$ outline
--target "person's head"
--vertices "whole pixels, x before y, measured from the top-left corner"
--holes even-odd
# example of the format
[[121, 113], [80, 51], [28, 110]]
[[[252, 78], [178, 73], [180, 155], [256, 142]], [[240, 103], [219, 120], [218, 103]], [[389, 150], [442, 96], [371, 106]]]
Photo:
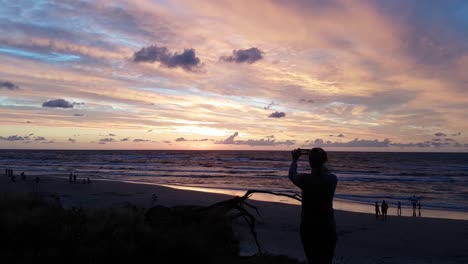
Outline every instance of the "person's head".
[[323, 166], [323, 165], [327, 160], [327, 153], [321, 148], [314, 148], [310, 150], [309, 155], [309, 163], [312, 169], [313, 168], [319, 168]]

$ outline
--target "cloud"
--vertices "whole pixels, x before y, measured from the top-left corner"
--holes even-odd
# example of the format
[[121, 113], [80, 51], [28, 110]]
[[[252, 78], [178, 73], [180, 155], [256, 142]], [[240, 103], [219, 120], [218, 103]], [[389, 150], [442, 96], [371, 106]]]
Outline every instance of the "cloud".
[[113, 137], [117, 135], [110, 133], [107, 135]]
[[443, 137], [447, 136], [447, 134], [440, 132], [433, 134], [438, 137]]
[[314, 103], [315, 101], [311, 99], [300, 99], [300, 102], [305, 103]]
[[42, 106], [43, 107], [56, 108], [73, 108], [74, 104], [75, 103], [71, 103], [63, 99], [53, 99], [55, 100], [50, 100], [43, 103]]
[[176, 52], [172, 53], [165, 47], [159, 47], [155, 45], [143, 48], [135, 53], [133, 58], [134, 62], [150, 62], [148, 63], [160, 62], [160, 64], [170, 68], [180, 67], [187, 71], [197, 71], [202, 65], [199, 58], [196, 55], [194, 49], [186, 49], [180, 54]]
[[76, 139], [70, 138], [68, 138], [68, 142], [72, 143], [76, 143], [77, 142]]
[[48, 141], [40, 142], [43, 144], [51, 144], [56, 142], [53, 140]]
[[0, 140], [11, 141], [21, 141], [29, 139], [26, 137], [14, 135], [6, 137], [0, 136]]
[[103, 138], [99, 140], [99, 144], [104, 144], [108, 143], [115, 142], [115, 139], [113, 138]]
[[215, 144], [235, 144], [235, 143], [234, 139], [240, 134], [237, 132], [235, 132], [235, 133], [224, 140], [219, 141], [215, 141]]
[[34, 141], [45, 141], [46, 139], [47, 138], [40, 136], [36, 136], [38, 137], [34, 137]]
[[149, 142], [152, 140], [144, 139], [137, 139], [139, 138], [135, 139], [134, 138], [133, 142]]
[[128, 140], [130, 139], [128, 136], [127, 138], [123, 138], [119, 141], [124, 142], [130, 141]]
[[73, 116], [80, 117], [84, 116], [84, 114], [76, 113], [78, 114], [74, 114]]
[[271, 118], [281, 118], [286, 116], [287, 115], [283, 112], [281, 112], [275, 111], [275, 112], [269, 115], [268, 117]]
[[[340, 138], [346, 137], [342, 134], [339, 134], [335, 136]], [[328, 136], [332, 137], [336, 137], [334, 136], [336, 135], [331, 134], [331, 135]]]
[[356, 139], [346, 142], [339, 142], [325, 141], [322, 139], [317, 139], [309, 141], [308, 144], [307, 144], [303, 146], [310, 147], [386, 147], [390, 146], [390, 142], [391, 143], [389, 139], [385, 139], [381, 141], [377, 140], [378, 139], [372, 140], [360, 139], [356, 138]]
[[8, 81], [0, 81], [0, 88], [4, 88], [8, 90], [18, 90], [19, 88], [19, 86], [12, 83]]
[[460, 136], [461, 134], [461, 132], [457, 132], [459, 133], [452, 134], [452, 136]]
[[277, 141], [271, 136], [266, 137], [266, 139], [258, 139], [238, 140], [234, 140], [239, 134], [240, 133], [236, 132], [235, 133], [224, 140], [219, 141], [215, 141], [215, 144], [231, 144], [238, 145], [259, 146], [273, 146], [284, 145], [288, 146], [295, 145], [297, 141], [293, 140]]
[[176, 139], [175, 138], [175, 142], [199, 142], [212, 141], [214, 140], [206, 138], [200, 139], [191, 139], [193, 140], [185, 139], [184, 137], [180, 137]]
[[227, 62], [243, 63], [247, 63], [251, 64], [262, 59], [263, 59], [263, 52], [259, 49], [255, 47], [250, 48], [242, 50], [243, 49], [237, 50], [233, 50], [231, 56], [224, 56], [220, 57], [220, 60]]

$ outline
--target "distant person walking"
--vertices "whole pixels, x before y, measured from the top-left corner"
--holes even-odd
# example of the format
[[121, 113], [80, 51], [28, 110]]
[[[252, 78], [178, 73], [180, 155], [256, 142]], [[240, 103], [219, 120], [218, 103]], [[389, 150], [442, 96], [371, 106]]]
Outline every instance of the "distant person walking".
[[378, 202], [375, 202], [375, 214], [376, 220], [378, 220], [380, 213], [379, 205]]
[[417, 216], [416, 215], [416, 211], [417, 199], [413, 194], [413, 196], [410, 200], [412, 204], [413, 212], [413, 217]]
[[401, 206], [401, 202], [399, 200], [397, 210], [397, 215], [400, 216], [401, 216], [402, 210]]
[[74, 173], [73, 178], [73, 182], [76, 183], [77, 181], [77, 177]]
[[387, 219], [387, 212], [389, 207], [385, 200], [384, 199], [381, 206], [382, 208], [382, 219], [385, 220]]
[[418, 212], [419, 218], [421, 215], [421, 207], [422, 207], [420, 202], [418, 202]]
[[70, 171], [69, 178], [69, 183], [72, 183], [72, 178], [73, 176], [71, 172]]
[[327, 154], [322, 148], [314, 148], [309, 151], [308, 157], [311, 169], [311, 173], [297, 173], [297, 163], [301, 154], [301, 149], [296, 149], [292, 151], [292, 162], [289, 171], [288, 178], [298, 187], [302, 190], [302, 205], [300, 235], [303, 246], [308, 263], [332, 264], [337, 238], [333, 206], [333, 199], [337, 183], [337, 177], [328, 170], [324, 165], [327, 160]]

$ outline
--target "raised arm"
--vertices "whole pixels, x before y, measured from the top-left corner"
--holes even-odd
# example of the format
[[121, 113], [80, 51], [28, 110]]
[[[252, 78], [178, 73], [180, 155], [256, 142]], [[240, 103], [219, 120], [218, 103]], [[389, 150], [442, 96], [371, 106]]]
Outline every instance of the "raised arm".
[[292, 156], [292, 163], [291, 163], [288, 175], [288, 178], [297, 186], [302, 189], [302, 183], [304, 178], [304, 174], [300, 173], [297, 172], [297, 162], [301, 154], [299, 149], [296, 149], [291, 152]]

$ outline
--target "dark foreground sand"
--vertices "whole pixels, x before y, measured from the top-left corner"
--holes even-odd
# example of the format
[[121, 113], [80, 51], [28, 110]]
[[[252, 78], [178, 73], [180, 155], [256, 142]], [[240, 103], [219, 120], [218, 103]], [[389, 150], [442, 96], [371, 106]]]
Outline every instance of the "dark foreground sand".
[[[402, 217], [390, 216], [387, 221], [376, 220], [373, 214], [365, 213], [359, 213], [337, 210], [336, 216], [339, 238], [337, 246], [335, 263], [359, 264], [374, 263], [464, 263], [468, 263], [468, 221], [419, 217]], [[64, 206], [69, 207], [101, 208], [112, 207], [122, 207], [129, 203], [146, 207], [150, 206], [153, 194], [157, 194], [157, 203], [165, 206], [184, 205], [208, 205], [231, 198], [232, 196], [220, 194], [183, 190], [153, 185], [106, 181], [94, 181], [89, 185], [80, 183], [72, 184], [68, 183], [68, 179], [42, 178], [38, 186], [30, 178], [26, 182], [19, 180], [14, 184], [3, 175], [0, 179], [0, 193], [18, 193], [34, 191], [45, 193], [54, 193], [59, 196]], [[272, 202], [250, 201], [259, 208], [262, 218], [257, 218], [260, 222], [256, 228], [261, 245], [264, 251], [271, 254], [286, 255], [300, 259], [304, 259], [298, 233], [300, 210], [300, 206], [296, 205]], [[256, 246], [245, 224], [241, 221], [236, 221], [236, 229], [241, 240], [242, 254], [256, 254]]]

